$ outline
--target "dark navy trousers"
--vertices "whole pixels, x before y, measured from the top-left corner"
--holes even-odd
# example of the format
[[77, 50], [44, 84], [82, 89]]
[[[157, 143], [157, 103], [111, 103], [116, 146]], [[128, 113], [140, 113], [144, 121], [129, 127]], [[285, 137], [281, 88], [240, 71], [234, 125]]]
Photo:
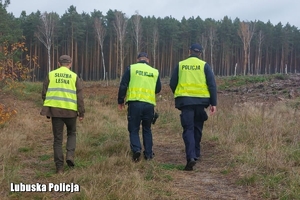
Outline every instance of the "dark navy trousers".
[[187, 161], [192, 158], [199, 158], [201, 154], [200, 153], [200, 144], [202, 136], [202, 132], [204, 123], [208, 118], [207, 114], [204, 108], [204, 106], [196, 105], [193, 105], [189, 106], [185, 106], [180, 109], [181, 111], [180, 117], [182, 128], [183, 126], [183, 132], [182, 136], [185, 144], [185, 148], [186, 156]]
[[152, 150], [153, 142], [151, 127], [151, 125], [154, 115], [154, 105], [149, 103], [136, 101], [132, 101], [134, 102], [128, 102], [128, 113], [127, 117], [128, 121], [128, 127], [130, 142], [130, 146], [133, 153], [137, 152], [141, 152], [142, 148], [139, 135], [140, 126], [142, 123], [142, 135], [144, 150], [144, 156], [147, 158], [152, 158], [153, 152]]

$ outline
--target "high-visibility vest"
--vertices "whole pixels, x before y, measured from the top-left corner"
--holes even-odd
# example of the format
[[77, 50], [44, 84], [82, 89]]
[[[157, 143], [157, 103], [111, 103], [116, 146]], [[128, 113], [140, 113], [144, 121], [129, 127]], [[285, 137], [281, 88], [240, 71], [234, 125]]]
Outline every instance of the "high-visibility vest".
[[76, 84], [77, 74], [73, 72], [69, 69], [67, 67], [61, 66], [61, 67], [57, 69], [50, 72], [49, 75], [49, 82], [48, 89], [46, 94], [46, 98], [44, 102], [44, 106], [59, 108], [60, 108], [77, 111], [77, 103]]
[[179, 62], [178, 83], [176, 89], [174, 93], [174, 97], [182, 97], [180, 96], [192, 97], [209, 98], [210, 94], [206, 82], [206, 78], [204, 70], [205, 62], [195, 57], [191, 57]]
[[139, 101], [146, 102], [151, 104], [156, 105], [156, 98], [155, 94], [156, 84], [159, 74], [158, 70], [153, 68], [150, 66], [144, 63], [135, 63], [137, 64], [132, 64], [130, 67], [130, 80], [127, 92], [126, 102], [131, 101]]

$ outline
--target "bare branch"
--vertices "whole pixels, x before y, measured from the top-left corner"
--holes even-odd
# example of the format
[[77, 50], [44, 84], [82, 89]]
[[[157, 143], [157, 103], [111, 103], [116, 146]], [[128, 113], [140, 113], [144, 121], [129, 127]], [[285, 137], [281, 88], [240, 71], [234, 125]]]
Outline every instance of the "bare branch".
[[116, 31], [118, 40], [119, 41], [120, 53], [120, 58], [121, 62], [120, 64], [121, 68], [120, 75], [124, 74], [123, 73], [123, 63], [125, 58], [124, 53], [123, 51], [126, 33], [126, 29], [128, 21], [125, 17], [123, 13], [118, 11], [115, 11], [115, 16], [114, 27]]
[[244, 57], [244, 76], [246, 73], [246, 68], [248, 62], [248, 73], [250, 73], [251, 72], [250, 67], [250, 45], [252, 38], [254, 34], [255, 27], [255, 23], [251, 24], [253, 23], [245, 22], [241, 22], [240, 25], [240, 29], [238, 30], [238, 34], [241, 39], [243, 43]]
[[115, 14], [114, 29], [115, 28], [117, 35], [118, 41], [119, 39], [120, 44], [124, 44], [124, 40], [126, 33], [126, 29], [128, 21], [129, 20], [125, 19], [124, 14], [121, 12], [117, 11], [113, 14]]
[[54, 27], [55, 29], [56, 22], [54, 18], [55, 14], [53, 13], [49, 13], [49, 14], [46, 12], [40, 16], [41, 22], [41, 23], [38, 27], [38, 32], [35, 33], [35, 36], [44, 44], [47, 49], [50, 49], [52, 45], [52, 41], [54, 32]]
[[142, 29], [141, 28], [141, 17], [138, 12], [139, 11], [136, 11], [134, 16], [132, 17], [133, 25], [133, 30], [134, 28], [133, 35], [135, 40], [134, 40], [136, 44], [136, 48], [137, 54], [140, 50], [141, 42]]
[[95, 18], [94, 23], [95, 30], [96, 34], [96, 37], [98, 41], [101, 48], [102, 61], [103, 67], [103, 80], [105, 80], [106, 76], [106, 71], [104, 59], [103, 46], [104, 39], [106, 34], [106, 30], [103, 25], [102, 22], [103, 21], [99, 18]]
[[95, 18], [94, 23], [95, 30], [96, 34], [96, 37], [101, 47], [103, 47], [103, 44], [106, 33], [106, 29], [103, 27], [102, 20], [99, 18]]

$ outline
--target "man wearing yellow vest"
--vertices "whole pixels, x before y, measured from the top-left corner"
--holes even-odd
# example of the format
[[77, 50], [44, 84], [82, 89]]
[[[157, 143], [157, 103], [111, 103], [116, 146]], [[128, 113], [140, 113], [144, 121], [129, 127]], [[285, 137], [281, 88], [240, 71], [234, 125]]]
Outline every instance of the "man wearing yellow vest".
[[183, 129], [183, 133], [182, 136], [184, 141], [186, 157], [187, 162], [184, 170], [188, 171], [192, 171], [196, 161], [200, 159], [200, 144], [202, 136], [203, 124], [208, 118], [205, 108], [210, 107], [210, 113], [213, 114], [216, 112], [217, 98], [217, 89], [214, 75], [209, 65], [204, 61], [199, 58], [202, 52], [202, 46], [199, 44], [192, 44], [189, 50], [189, 56], [187, 59], [180, 61], [174, 70], [171, 77], [169, 86], [174, 94], [175, 102], [175, 107], [181, 111], [180, 118]]
[[42, 98], [44, 102], [41, 114], [47, 116], [47, 118], [51, 117], [52, 127], [54, 138], [53, 146], [54, 152], [54, 160], [56, 167], [56, 173], [63, 173], [64, 169], [64, 157], [62, 148], [63, 136], [63, 129], [65, 124], [67, 128], [66, 160], [66, 162], [69, 167], [75, 167], [74, 159], [74, 155], [76, 144], [76, 121], [78, 116], [80, 121], [82, 121], [85, 113], [82, 89], [82, 84], [76, 73], [75, 73], [70, 70], [72, 63], [71, 57], [67, 55], [62, 55], [59, 59], [60, 67], [57, 69], [50, 72], [44, 81], [42, 93]]
[[142, 124], [142, 134], [144, 149], [143, 153], [146, 160], [151, 160], [154, 154], [152, 149], [153, 145], [153, 141], [151, 129], [151, 124], [154, 117], [154, 107], [156, 104], [156, 94], [160, 92], [161, 88], [161, 83], [158, 70], [153, 68], [149, 65], [149, 61], [147, 53], [141, 52], [137, 58], [137, 63], [129, 66], [122, 77], [121, 82], [119, 87], [118, 98], [118, 107], [120, 111], [125, 107], [124, 100], [126, 97], [126, 102], [128, 105], [128, 112], [127, 116], [128, 122], [128, 127], [130, 143], [130, 147], [132, 152], [132, 158], [134, 162], [139, 162], [142, 148], [139, 135], [140, 124]]

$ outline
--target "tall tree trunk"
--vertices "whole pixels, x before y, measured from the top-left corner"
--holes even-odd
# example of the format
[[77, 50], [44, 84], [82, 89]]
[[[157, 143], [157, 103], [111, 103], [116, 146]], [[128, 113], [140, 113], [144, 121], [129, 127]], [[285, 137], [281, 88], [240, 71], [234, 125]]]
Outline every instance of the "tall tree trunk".
[[86, 33], [85, 48], [85, 58], [84, 67], [84, 71], [82, 71], [82, 79], [84, 76], [86, 81], [88, 78], [87, 74], [88, 75], [89, 64], [88, 59], [89, 61], [88, 56], [89, 49], [88, 40], [88, 33]]
[[74, 53], [73, 58], [73, 62], [75, 66], [74, 65], [75, 69], [75, 72], [78, 73], [79, 72], [78, 67], [78, 41], [76, 40], [74, 41], [75, 45], [74, 43], [74, 50], [73, 48]]
[[136, 53], [137, 55], [140, 51], [141, 41], [141, 35], [142, 31], [141, 26], [141, 17], [138, 12], [139, 11], [135, 11], [135, 15], [132, 17], [133, 27], [134, 32], [133, 30], [134, 39], [136, 46]]
[[109, 75], [109, 80], [113, 79], [112, 78], [112, 58], [113, 44], [111, 36], [110, 38], [109, 47], [110, 45], [109, 52], [109, 72], [108, 77]]
[[257, 63], [257, 67], [258, 71], [257, 69], [257, 74], [261, 74], [261, 61], [262, 57], [261, 48], [264, 38], [264, 36], [262, 32], [262, 30], [260, 30], [258, 36], [258, 50]]
[[72, 54], [70, 54], [74, 62], [74, 51], [73, 53], [74, 49], [74, 31], [73, 22], [72, 22], [71, 37], [71, 46], [70, 53]]
[[281, 56], [280, 69], [280, 73], [284, 73], [284, 68], [283, 70], [284, 66], [284, 59], [285, 61], [284, 48], [282, 44], [281, 52]]
[[243, 43], [244, 56], [243, 73], [245, 75], [246, 75], [246, 71], [247, 65], [248, 63], [248, 73], [251, 73], [250, 68], [250, 44], [254, 33], [255, 25], [256, 24], [245, 23], [247, 22], [241, 22], [240, 25], [240, 29], [238, 30], [238, 34], [241, 39]]
[[210, 27], [209, 30], [209, 34], [210, 50], [210, 63], [213, 73], [214, 71], [213, 56], [213, 50], [214, 46], [215, 36], [216, 29], [212, 27]]
[[38, 30], [35, 34], [39, 41], [43, 43], [47, 50], [48, 58], [48, 72], [52, 71], [51, 70], [51, 50], [53, 38], [54, 31], [56, 24], [57, 19], [58, 21], [58, 15], [55, 13], [50, 13], [44, 12], [40, 17], [40, 25], [38, 26]]
[[124, 45], [126, 33], [126, 29], [128, 20], [125, 18], [124, 14], [118, 11], [115, 11], [115, 21], [114, 25], [117, 35], [119, 47], [120, 55], [120, 81], [123, 74], [124, 62], [125, 57], [124, 56]]
[[171, 77], [172, 68], [173, 66], [172, 62], [173, 54], [173, 41], [172, 39], [170, 46], [170, 52], [169, 56], [170, 54], [169, 64], [168, 62], [169, 68], [169, 72], [168, 73], [169, 75], [167, 76]]
[[104, 49], [103, 44], [106, 33], [106, 30], [103, 25], [102, 22], [103, 21], [99, 18], [95, 18], [94, 23], [94, 25], [96, 33], [97, 38], [100, 46], [101, 52], [102, 63], [103, 71], [103, 80], [107, 79], [106, 78], [106, 70], [104, 56], [103, 47]]
[[51, 48], [47, 48], [48, 64], [48, 72], [52, 71], [51, 70]]
[[159, 38], [158, 34], [158, 30], [156, 25], [154, 28], [153, 26], [153, 65], [156, 69], [157, 68], [156, 63], [156, 51], [158, 43], [158, 36]]

